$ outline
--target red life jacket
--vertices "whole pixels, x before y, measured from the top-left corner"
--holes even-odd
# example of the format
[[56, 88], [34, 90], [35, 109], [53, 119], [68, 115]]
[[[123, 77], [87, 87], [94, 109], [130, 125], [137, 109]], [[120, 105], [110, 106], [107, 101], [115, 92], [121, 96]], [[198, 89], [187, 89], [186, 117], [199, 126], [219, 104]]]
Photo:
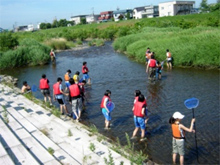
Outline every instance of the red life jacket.
[[40, 84], [39, 88], [42, 89], [49, 89], [48, 79], [44, 78], [46, 79], [42, 78], [40, 81]]
[[150, 59], [149, 66], [150, 67], [155, 68], [156, 66], [156, 60], [154, 59]]
[[104, 102], [107, 97], [109, 102], [110, 101], [111, 101], [110, 97], [105, 95], [104, 95], [101, 102], [100, 107], [102, 108], [106, 108], [104, 106]]
[[172, 127], [172, 133], [174, 138], [179, 139], [185, 139], [185, 138], [184, 135], [185, 137], [185, 133], [183, 130], [183, 135], [181, 135], [181, 133], [179, 129], [179, 124], [175, 124], [175, 123], [171, 125]]
[[72, 97], [76, 97], [80, 96], [80, 86], [79, 88], [78, 84], [74, 84], [70, 86], [69, 85], [70, 96]]
[[[82, 73], [84, 74], [88, 72], [88, 68], [87, 67], [83, 65], [82, 68]], [[86, 71], [85, 72], [85, 70], [86, 70]]]
[[[134, 105], [137, 101], [138, 103], [138, 96], [136, 96], [135, 98]], [[147, 103], [145, 98], [144, 103], [147, 107]]]
[[60, 91], [60, 87], [59, 89], [60, 83], [59, 84], [58, 82], [54, 84], [53, 87], [54, 94], [57, 95], [62, 94]]
[[134, 111], [133, 112], [135, 116], [140, 117], [144, 117], [144, 115], [142, 113], [142, 108], [146, 105], [145, 102], [141, 102], [137, 101], [134, 105]]
[[50, 55], [50, 56], [54, 56], [53, 52], [51, 50]]

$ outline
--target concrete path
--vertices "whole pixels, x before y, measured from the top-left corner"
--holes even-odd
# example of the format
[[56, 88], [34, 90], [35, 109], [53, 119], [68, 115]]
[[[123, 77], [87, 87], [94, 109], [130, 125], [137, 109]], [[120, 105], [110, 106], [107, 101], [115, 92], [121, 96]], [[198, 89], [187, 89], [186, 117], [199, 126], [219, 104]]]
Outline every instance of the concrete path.
[[[70, 165], [91, 164], [98, 164], [105, 165], [104, 157], [109, 161], [109, 152], [111, 153], [115, 165], [122, 163], [126, 165], [131, 164], [130, 161], [109, 148], [108, 143], [103, 140], [99, 143], [97, 140], [98, 135], [93, 135], [81, 124], [73, 121], [67, 117], [58, 118], [53, 115], [47, 110], [29, 100], [20, 94], [15, 94], [14, 90], [0, 83], [0, 142], [1, 140], [0, 149], [0, 164], [8, 165], [15, 164], [49, 164], [53, 165], [60, 164]], [[6, 119], [9, 121], [5, 124]]]

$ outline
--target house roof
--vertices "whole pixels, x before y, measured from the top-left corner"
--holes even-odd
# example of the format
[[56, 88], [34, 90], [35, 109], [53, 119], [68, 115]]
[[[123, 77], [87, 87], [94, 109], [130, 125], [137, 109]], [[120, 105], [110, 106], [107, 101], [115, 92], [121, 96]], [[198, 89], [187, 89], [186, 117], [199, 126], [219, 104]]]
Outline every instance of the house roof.
[[79, 15], [75, 16], [71, 16], [71, 18], [82, 17], [86, 17], [88, 15]]
[[145, 6], [141, 7], [135, 7], [134, 10], [137, 9], [135, 10], [140, 11], [145, 10]]
[[174, 0], [172, 1], [168, 1], [159, 3], [159, 4], [166, 3], [170, 3], [168, 2], [172, 3], [170, 2], [181, 3], [191, 3], [195, 4], [195, 1], [185, 0]]
[[113, 11], [103, 11], [105, 12], [101, 12], [100, 15], [106, 14], [113, 13]]
[[124, 10], [119, 10], [113, 11], [113, 15], [114, 14], [126, 13], [130, 11], [130, 12], [134, 12], [133, 11], [132, 9], [126, 9]]

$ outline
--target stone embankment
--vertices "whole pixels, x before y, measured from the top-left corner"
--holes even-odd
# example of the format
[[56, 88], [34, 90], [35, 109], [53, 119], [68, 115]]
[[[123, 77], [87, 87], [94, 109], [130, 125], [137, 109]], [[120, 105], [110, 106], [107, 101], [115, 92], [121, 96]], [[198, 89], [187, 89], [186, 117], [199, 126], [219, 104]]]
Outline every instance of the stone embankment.
[[[92, 133], [83, 125], [74, 121], [70, 117], [61, 116], [61, 118], [54, 116], [51, 112], [23, 96], [20, 92], [20, 90], [12, 85], [17, 85], [17, 79], [10, 76], [1, 76], [0, 89], [0, 160], [0, 164], [10, 165], [13, 164], [53, 164], [78, 165], [85, 164], [107, 164], [114, 163], [115, 165], [124, 164], [131, 164], [131, 162], [127, 159], [111, 149], [112, 144], [111, 144], [101, 135]], [[154, 164], [153, 162], [149, 161], [145, 164]]]
[[97, 135], [93, 135], [81, 124], [73, 121], [67, 117], [63, 117], [59, 118], [53, 115], [47, 110], [29, 100], [21, 94], [15, 93], [13, 89], [1, 83], [0, 86], [0, 141], [1, 141], [0, 148], [0, 164], [71, 164], [75, 165], [80, 164], [106, 164], [105, 159], [110, 162], [110, 153], [115, 164], [119, 164], [122, 162], [125, 164], [130, 164], [130, 161], [109, 148], [108, 144], [105, 140], [97, 141]]

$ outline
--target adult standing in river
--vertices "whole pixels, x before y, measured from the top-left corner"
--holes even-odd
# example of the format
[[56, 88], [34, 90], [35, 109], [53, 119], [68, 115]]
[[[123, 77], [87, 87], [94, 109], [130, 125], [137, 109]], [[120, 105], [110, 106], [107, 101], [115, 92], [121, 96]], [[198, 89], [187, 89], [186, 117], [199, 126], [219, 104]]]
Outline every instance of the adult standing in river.
[[49, 88], [50, 88], [49, 84], [49, 80], [47, 79], [45, 74], [43, 74], [41, 80], [40, 78], [40, 83], [39, 87], [41, 91], [42, 95], [43, 93], [45, 104], [47, 101], [47, 97], [49, 101], [50, 102], [50, 106], [52, 106], [51, 95], [50, 97], [50, 92]]
[[56, 61], [56, 57], [54, 52], [52, 48], [50, 52], [51, 61], [54, 62]]
[[173, 147], [173, 164], [176, 164], [176, 157], [178, 153], [180, 156], [180, 165], [183, 165], [184, 163], [184, 156], [185, 152], [184, 148], [185, 140], [185, 131], [190, 132], [196, 132], [193, 129], [194, 121], [195, 123], [195, 118], [192, 119], [191, 122], [190, 128], [185, 127], [184, 125], [180, 124], [180, 121], [185, 117], [179, 112], [175, 112], [171, 118], [170, 117], [169, 123], [171, 124], [173, 139], [172, 143]]
[[148, 47], [145, 54], [146, 61], [146, 65], [147, 65], [149, 58], [150, 60], [151, 52], [149, 47]]
[[87, 62], [83, 62], [82, 70], [83, 76], [83, 80], [87, 80], [88, 78], [87, 84], [91, 84], [91, 79], [88, 74], [89, 70], [87, 67]]
[[168, 69], [172, 69], [172, 56], [170, 51], [168, 50], [170, 49], [165, 50], [168, 52], [166, 52], [167, 62], [167, 67]]

